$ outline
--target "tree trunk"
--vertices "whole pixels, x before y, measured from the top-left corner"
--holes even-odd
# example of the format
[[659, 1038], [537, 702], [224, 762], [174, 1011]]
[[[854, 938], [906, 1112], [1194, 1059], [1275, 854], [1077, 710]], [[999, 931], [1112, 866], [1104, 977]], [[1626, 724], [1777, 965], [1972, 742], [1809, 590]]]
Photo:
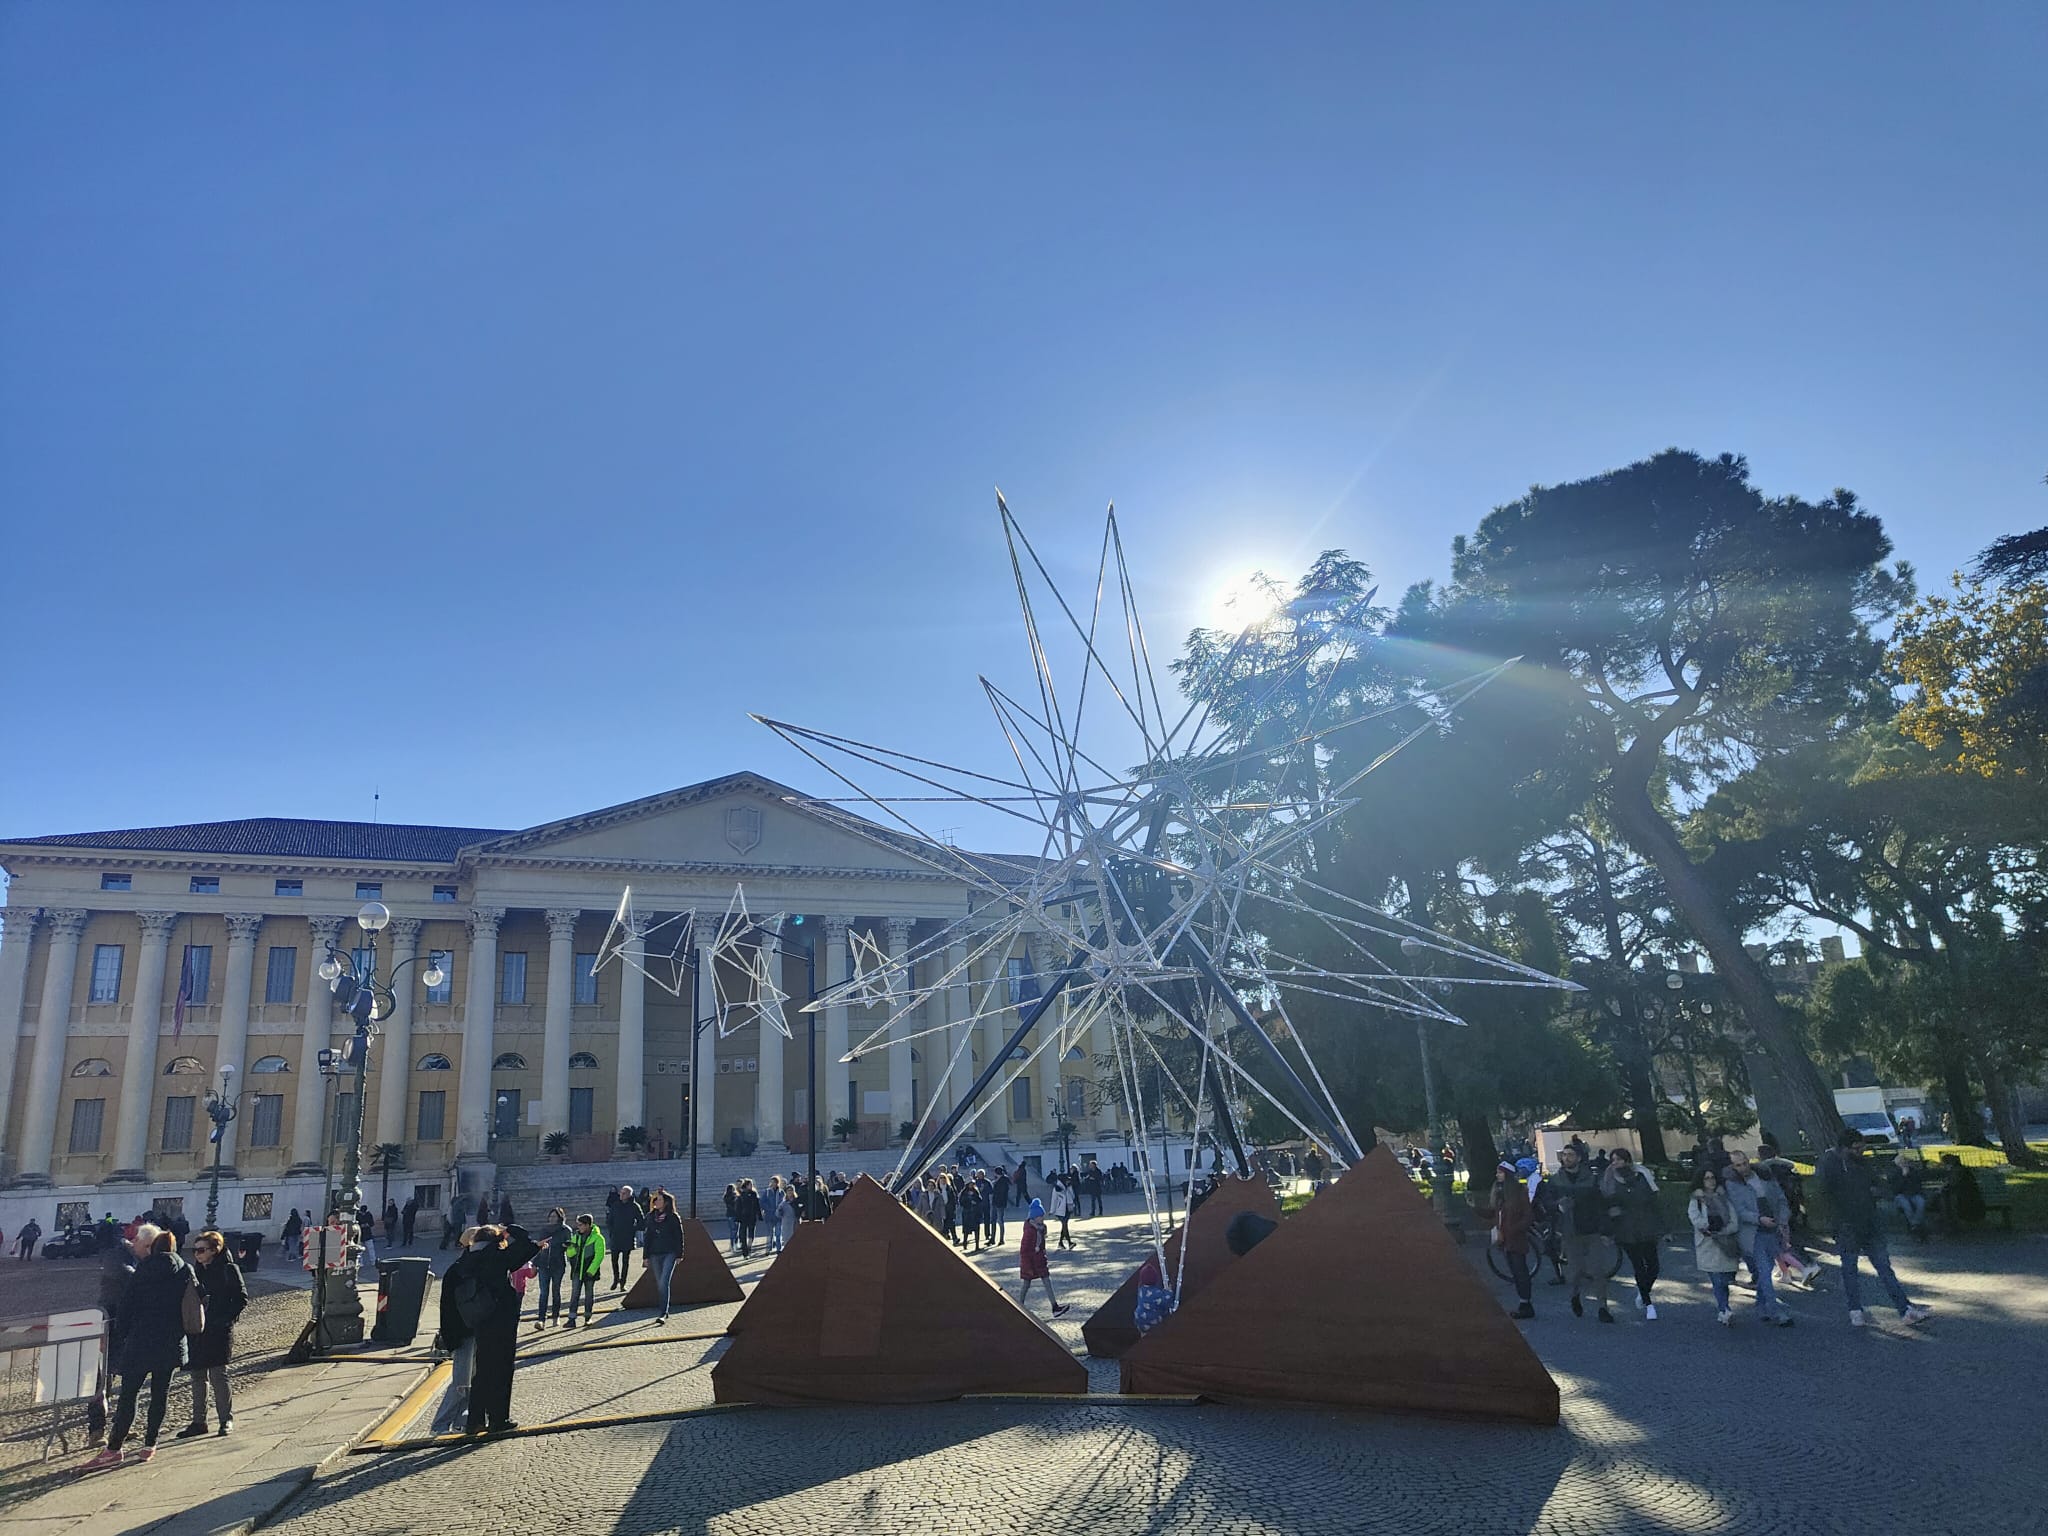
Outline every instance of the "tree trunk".
[[[1624, 1080], [1644, 1163], [1663, 1164], [1667, 1157], [1657, 1116], [1659, 1099], [1654, 1082], [1653, 1063], [1632, 983], [1623, 1002], [1622, 1027], [1623, 1042], [1622, 1061]], [[1600, 904], [1610, 964], [1624, 977], [1630, 974], [1611, 877], [1607, 864], [1607, 847], [1599, 838], [1589, 833], [1597, 898]]]
[[1475, 1197], [1483, 1202], [1486, 1197], [1484, 1191], [1490, 1187], [1499, 1156], [1498, 1146], [1494, 1139], [1490, 1121], [1485, 1114], [1467, 1111], [1461, 1108], [1457, 1117], [1467, 1170], [1468, 1198]]
[[1969, 1078], [1970, 1063], [1967, 1044], [1955, 1029], [1944, 1027], [1936, 1031], [1936, 1051], [1945, 1094], [1957, 1141], [1968, 1145], [1987, 1145], [1977, 1110], [1978, 1101]]
[[1763, 968], [1749, 956], [1738, 933], [1703, 875], [1641, 785], [1615, 783], [1609, 800], [1616, 824], [1635, 849], [1657, 866], [1676, 909], [1706, 950], [1757, 1043], [1761, 1055], [1777, 1075], [1795, 1116], [1794, 1134], [1816, 1151], [1833, 1146], [1842, 1124], [1832, 1096], [1777, 999], [1775, 989]]
[[2018, 1113], [2017, 1100], [1988, 1049], [1980, 1040], [1975, 1051], [1980, 1077], [1985, 1086], [1985, 1099], [1990, 1108], [2002, 1150], [2013, 1167], [2041, 1167], [2041, 1159], [2032, 1151], [2025, 1138], [2024, 1124]]

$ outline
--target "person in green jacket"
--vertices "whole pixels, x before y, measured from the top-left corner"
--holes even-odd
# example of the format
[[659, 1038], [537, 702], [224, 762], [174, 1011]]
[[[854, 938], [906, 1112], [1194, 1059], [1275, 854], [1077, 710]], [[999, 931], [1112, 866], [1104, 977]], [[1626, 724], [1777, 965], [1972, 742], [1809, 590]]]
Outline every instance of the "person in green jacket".
[[593, 1214], [585, 1213], [577, 1218], [575, 1228], [565, 1247], [571, 1286], [568, 1317], [565, 1326], [573, 1329], [576, 1325], [576, 1309], [580, 1297], [583, 1308], [583, 1319], [587, 1327], [591, 1322], [595, 1292], [604, 1264], [606, 1245], [604, 1234], [597, 1226]]

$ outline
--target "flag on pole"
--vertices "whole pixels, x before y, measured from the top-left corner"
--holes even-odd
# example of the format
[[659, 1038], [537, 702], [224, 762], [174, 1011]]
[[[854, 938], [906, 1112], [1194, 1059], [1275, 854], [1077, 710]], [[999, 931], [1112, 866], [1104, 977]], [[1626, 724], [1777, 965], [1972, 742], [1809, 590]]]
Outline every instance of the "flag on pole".
[[174, 1041], [181, 1038], [188, 1005], [192, 1001], [193, 989], [193, 972], [191, 947], [188, 943], [184, 948], [181, 966], [181, 976], [174, 1006]]

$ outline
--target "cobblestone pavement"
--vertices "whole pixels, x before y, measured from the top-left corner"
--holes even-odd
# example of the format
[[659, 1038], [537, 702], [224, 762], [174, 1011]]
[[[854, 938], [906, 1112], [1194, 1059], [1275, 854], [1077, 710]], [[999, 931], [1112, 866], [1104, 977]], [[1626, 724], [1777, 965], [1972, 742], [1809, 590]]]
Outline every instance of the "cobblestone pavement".
[[[352, 1458], [314, 1483], [276, 1521], [286, 1536], [316, 1536], [342, 1524], [358, 1536], [457, 1525], [487, 1531], [794, 1533], [853, 1532], [1457, 1532], [1461, 1536], [1659, 1532], [1982, 1533], [2043, 1530], [2037, 1419], [1995, 1407], [2031, 1390], [2048, 1368], [2048, 1240], [2026, 1238], [1901, 1251], [1899, 1269], [1916, 1296], [1939, 1309], [1932, 1328], [1850, 1330], [1838, 1288], [1791, 1297], [1799, 1328], [1718, 1327], [1684, 1250], [1668, 1247], [1659, 1322], [1645, 1324], [1622, 1294], [1618, 1326], [1571, 1318], [1557, 1290], [1540, 1286], [1530, 1337], [1563, 1386], [1566, 1421], [1556, 1431], [1318, 1411], [1123, 1404], [1099, 1395], [1069, 1404], [1004, 1401], [898, 1408], [751, 1410]], [[572, 1336], [528, 1331], [514, 1411], [523, 1424], [706, 1404], [718, 1342], [678, 1342], [550, 1355], [557, 1347], [655, 1335], [643, 1315], [623, 1314]], [[1129, 1267], [1138, 1242], [1116, 1222], [1084, 1226], [1079, 1251], [1053, 1254], [1055, 1280], [1076, 1307], [1056, 1328], [1078, 1350], [1080, 1321]], [[1900, 1414], [1936, 1424], [1961, 1452], [1932, 1452], [1926, 1431], [1901, 1439]], [[714, 1330], [730, 1307], [678, 1314], [673, 1332]], [[1091, 1369], [1093, 1392], [1114, 1392], [1114, 1364]], [[1014, 1285], [1013, 1250], [985, 1261]]]

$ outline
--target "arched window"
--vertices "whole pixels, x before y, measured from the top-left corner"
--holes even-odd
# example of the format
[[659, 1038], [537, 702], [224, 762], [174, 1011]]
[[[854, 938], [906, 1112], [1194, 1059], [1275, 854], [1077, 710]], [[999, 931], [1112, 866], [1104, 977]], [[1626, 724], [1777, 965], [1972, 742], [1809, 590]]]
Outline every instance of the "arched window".
[[439, 1053], [428, 1053], [419, 1058], [415, 1070], [424, 1071], [452, 1071], [452, 1064], [446, 1055]]
[[1079, 1046], [1069, 1047], [1064, 1059], [1071, 1062], [1081, 1061], [1085, 1059], [1084, 1053]]
[[251, 1074], [283, 1074], [291, 1071], [288, 1062], [281, 1056], [271, 1055], [260, 1058], [249, 1067]]
[[204, 1075], [204, 1067], [198, 1058], [191, 1056], [179, 1056], [172, 1059], [164, 1069], [164, 1075]]
[[493, 1071], [513, 1071], [526, 1070], [528, 1065], [523, 1055], [515, 1052], [506, 1052], [498, 1055], [493, 1064]]
[[571, 1055], [568, 1065], [573, 1070], [596, 1070], [600, 1064], [594, 1054], [587, 1052], [576, 1052]]
[[99, 1058], [87, 1058], [77, 1063], [71, 1070], [70, 1075], [75, 1078], [105, 1078], [114, 1076], [114, 1070], [107, 1060]]

